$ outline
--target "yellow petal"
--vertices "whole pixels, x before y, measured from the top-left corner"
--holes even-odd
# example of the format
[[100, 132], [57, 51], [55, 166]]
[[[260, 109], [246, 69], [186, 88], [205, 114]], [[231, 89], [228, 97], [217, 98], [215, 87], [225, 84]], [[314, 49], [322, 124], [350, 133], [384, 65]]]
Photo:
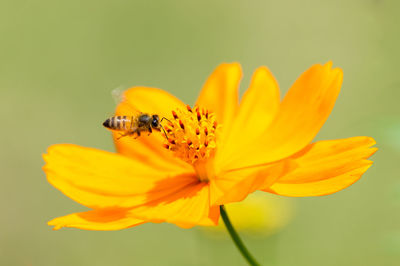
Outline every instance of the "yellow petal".
[[280, 102], [280, 98], [279, 87], [277, 82], [267, 67], [260, 67], [254, 73], [249, 87], [243, 96], [239, 108], [238, 113], [234, 120], [232, 127], [226, 134], [226, 139], [223, 139], [220, 147], [217, 152], [216, 159], [216, 164], [222, 168], [226, 160], [236, 152], [241, 150], [246, 147], [255, 139], [263, 133], [277, 114]]
[[315, 65], [301, 75], [288, 92], [281, 104], [278, 113], [276, 117], [262, 135], [251, 143], [248, 148], [237, 152], [235, 158], [227, 165], [227, 169], [241, 168], [241, 167], [268, 163], [280, 160], [288, 157], [302, 149], [312, 141], [328, 117], [333, 107], [340, 90], [342, 82], [342, 70], [337, 68], [331, 70], [331, 62], [324, 65]]
[[264, 191], [273, 193], [285, 196], [298, 197], [319, 196], [331, 194], [339, 191], [351, 185], [357, 181], [367, 169], [371, 166], [372, 162], [366, 160], [364, 164], [353, 170], [338, 176], [335, 176], [331, 178], [313, 182], [303, 183], [298, 184], [278, 183], [275, 184], [268, 189], [264, 190]]
[[170, 223], [176, 224], [181, 227], [188, 228], [197, 225], [203, 225], [208, 226], [218, 224], [219, 212], [218, 206], [210, 208], [210, 193], [208, 184], [203, 182], [198, 182], [189, 185], [168, 196], [148, 203], [139, 207], [135, 208], [130, 211], [131, 215], [141, 220], [156, 222], [164, 221]]
[[[114, 131], [114, 141], [118, 152], [151, 165], [158, 169], [170, 170], [176, 168], [190, 170], [190, 166], [186, 163], [173, 156], [171, 152], [162, 147], [165, 141], [165, 137], [162, 131], [160, 132], [155, 131], [148, 137], [146, 132], [136, 139], [132, 137], [123, 137], [118, 140], [120, 133]], [[169, 93], [159, 89], [146, 87], [134, 87], [125, 91], [121, 102], [116, 109], [116, 115], [136, 116], [139, 113], [158, 114], [161, 118], [165, 117], [171, 120], [171, 112], [179, 108], [186, 108], [186, 106], [178, 99]], [[166, 119], [161, 123], [165, 126]]]
[[284, 161], [259, 167], [253, 167], [221, 173], [218, 177], [210, 181], [210, 188], [211, 194], [210, 203], [213, 205], [221, 205], [233, 202], [238, 202], [243, 200], [251, 193], [261, 188], [269, 187], [281, 176], [288, 172], [292, 167], [290, 161]]
[[102, 230], [106, 231], [123, 229], [139, 225], [144, 223], [144, 221], [134, 218], [127, 216], [127, 212], [122, 210], [93, 210], [85, 212], [76, 213], [56, 218], [48, 222], [48, 225], [54, 226], [53, 230], [57, 230], [63, 227], [71, 227], [83, 229], [88, 230]]
[[76, 145], [64, 144], [49, 146], [48, 153], [43, 156], [46, 162], [44, 170], [50, 183], [69, 197], [78, 202], [93, 209], [116, 207], [123, 208], [128, 208], [164, 197], [177, 191], [188, 185], [198, 181], [193, 172], [186, 173], [179, 170], [170, 171], [160, 170], [151, 166], [125, 156], [95, 149], [81, 147]]
[[236, 63], [232, 63], [230, 64], [222, 64], [215, 69], [204, 85], [196, 104], [201, 107], [209, 110], [215, 113], [217, 118], [218, 123], [223, 125], [222, 131], [225, 132], [229, 129], [237, 112], [239, 100], [238, 99], [238, 90], [241, 78], [242, 78], [242, 73], [240, 64]]
[[290, 158], [296, 167], [278, 179], [279, 180], [271, 186], [265, 185], [263, 190], [281, 195], [298, 197], [309, 196], [318, 196], [330, 194], [336, 192], [345, 188], [357, 181], [366, 170], [371, 166], [372, 162], [366, 159], [372, 155], [377, 149], [370, 147], [376, 143], [371, 137], [354, 137], [346, 139], [323, 141], [317, 142], [310, 145], [302, 151]]

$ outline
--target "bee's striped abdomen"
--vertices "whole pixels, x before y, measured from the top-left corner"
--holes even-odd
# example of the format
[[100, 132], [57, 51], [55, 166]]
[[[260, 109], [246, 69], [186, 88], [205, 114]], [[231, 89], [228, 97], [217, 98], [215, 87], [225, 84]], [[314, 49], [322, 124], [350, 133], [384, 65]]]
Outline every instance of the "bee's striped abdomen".
[[129, 117], [125, 116], [114, 116], [112, 117], [107, 119], [103, 124], [106, 128], [113, 129], [111, 130], [125, 131], [130, 129], [132, 124], [132, 118], [130, 115]]

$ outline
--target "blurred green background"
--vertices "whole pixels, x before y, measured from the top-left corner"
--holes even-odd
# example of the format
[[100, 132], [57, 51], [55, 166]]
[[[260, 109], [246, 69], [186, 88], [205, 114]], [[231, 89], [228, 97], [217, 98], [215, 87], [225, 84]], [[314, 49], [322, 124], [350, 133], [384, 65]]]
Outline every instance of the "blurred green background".
[[330, 196], [293, 199], [296, 213], [289, 225], [279, 232], [266, 238], [243, 235], [244, 240], [256, 257], [265, 264], [282, 266], [343, 265], [400, 265], [400, 180], [399, 176], [400, 134], [400, 79], [398, 62], [400, 58], [399, 1], [392, 0], [290, 1], [103, 1], [65, 1], [1, 0], [0, 5], [0, 108], [1, 112], [0, 165], [1, 174], [0, 197], [0, 265], [222, 265], [246, 265], [229, 238], [211, 238], [196, 228], [185, 230], [170, 224], [148, 224], [117, 232], [102, 232], [65, 229], [55, 232], [45, 223], [52, 218], [85, 209], [48, 184], [41, 169], [43, 162], [41, 156], [49, 145], [57, 143], [72, 143], [109, 150], [114, 150], [110, 134], [100, 123], [113, 112], [115, 105], [110, 93], [115, 88], [143, 85], [163, 88], [190, 104], [194, 103], [203, 82], [219, 63], [237, 61], [241, 63], [245, 73], [241, 93], [247, 87], [253, 70], [260, 65], [267, 65], [277, 78], [284, 93], [297, 77], [311, 65], [331, 60], [344, 70], [344, 85], [333, 112], [317, 139], [331, 139], [362, 135], [374, 136], [380, 149], [373, 159], [375, 163], [359, 182], [345, 190]]

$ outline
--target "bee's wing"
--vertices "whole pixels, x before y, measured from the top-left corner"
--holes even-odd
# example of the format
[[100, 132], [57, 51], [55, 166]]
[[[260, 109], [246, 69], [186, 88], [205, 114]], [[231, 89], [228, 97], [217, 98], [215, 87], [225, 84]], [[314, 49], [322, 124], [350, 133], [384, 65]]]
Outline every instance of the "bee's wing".
[[116, 104], [118, 104], [122, 102], [124, 98], [123, 94], [124, 90], [122, 86], [120, 86], [116, 88], [111, 91], [111, 95]]
[[133, 106], [126, 98], [124, 94], [124, 90], [121, 86], [112, 90], [111, 93], [112, 97], [118, 106], [117, 111], [118, 115], [122, 115], [133, 116], [135, 117], [142, 113], [134, 107]]

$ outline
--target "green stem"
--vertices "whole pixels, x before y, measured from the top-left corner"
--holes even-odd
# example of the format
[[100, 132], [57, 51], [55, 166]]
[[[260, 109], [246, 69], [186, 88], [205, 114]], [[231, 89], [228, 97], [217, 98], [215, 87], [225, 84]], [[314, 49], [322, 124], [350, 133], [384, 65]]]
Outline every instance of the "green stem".
[[245, 246], [237, 233], [234, 228], [230, 221], [226, 211], [224, 205], [220, 205], [220, 212], [225, 225], [232, 239], [244, 258], [246, 259], [249, 264], [250, 265], [255, 266], [259, 266], [260, 264], [254, 259]]

